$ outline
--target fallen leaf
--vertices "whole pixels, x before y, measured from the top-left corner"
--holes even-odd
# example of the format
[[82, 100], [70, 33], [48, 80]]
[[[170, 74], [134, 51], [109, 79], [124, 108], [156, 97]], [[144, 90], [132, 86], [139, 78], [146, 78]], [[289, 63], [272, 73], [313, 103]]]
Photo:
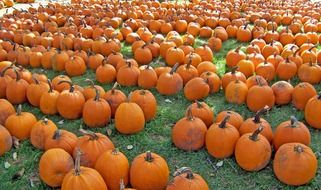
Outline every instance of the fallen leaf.
[[128, 145], [127, 148], [127, 150], [129, 150], [133, 149], [133, 145]]
[[17, 152], [14, 152], [12, 156], [13, 156], [13, 160], [17, 160]]
[[25, 170], [25, 168], [22, 168], [22, 169], [18, 171], [18, 172], [13, 175], [12, 180], [17, 180], [21, 178], [24, 174]]
[[61, 121], [58, 121], [59, 126], [60, 125], [64, 124], [64, 120], [59, 120]]
[[5, 169], [6, 169], [10, 168], [11, 164], [9, 162], [5, 162], [4, 165]]
[[165, 102], [167, 103], [171, 103], [173, 102], [169, 99], [165, 99]]
[[217, 168], [218, 167], [222, 167], [223, 165], [223, 161], [220, 161], [216, 163]]
[[17, 137], [12, 137], [14, 147], [17, 149], [18, 149], [20, 144], [19, 139], [15, 138]]
[[34, 182], [31, 178], [29, 179], [30, 185], [31, 187], [35, 187]]
[[112, 130], [108, 128], [107, 131], [107, 136], [111, 136], [112, 134]]

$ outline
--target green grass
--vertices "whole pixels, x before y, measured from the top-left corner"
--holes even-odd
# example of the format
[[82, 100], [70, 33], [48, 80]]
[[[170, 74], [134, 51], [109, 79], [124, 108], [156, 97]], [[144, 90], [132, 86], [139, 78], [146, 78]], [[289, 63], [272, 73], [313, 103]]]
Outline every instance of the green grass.
[[[277, 180], [273, 174], [271, 162], [265, 169], [258, 172], [246, 172], [237, 165], [234, 158], [224, 159], [221, 167], [215, 166], [220, 160], [214, 158], [209, 155], [205, 149], [194, 152], [186, 152], [178, 149], [171, 143], [171, 129], [174, 123], [184, 116], [184, 111], [191, 102], [187, 101], [182, 92], [177, 95], [168, 97], [160, 95], [153, 89], [152, 91], [158, 102], [158, 110], [156, 118], [147, 124], [144, 130], [138, 134], [129, 136], [120, 134], [114, 129], [114, 125], [110, 124], [108, 128], [112, 129], [111, 139], [118, 148], [127, 155], [130, 160], [139, 154], [148, 150], [156, 153], [164, 157], [168, 163], [172, 174], [178, 168], [185, 166], [191, 167], [193, 171], [203, 176], [208, 183], [211, 189], [239, 189], [246, 187], [246, 189], [321, 189], [321, 160], [319, 157], [319, 166], [317, 175], [311, 183], [297, 188], [284, 185]], [[35, 188], [31, 187], [28, 179], [38, 177], [38, 163], [42, 152], [32, 147], [29, 141], [23, 141], [18, 149], [13, 149], [9, 152], [0, 158], [0, 189], [51, 189], [40, 181], [34, 182]], [[245, 118], [251, 117], [254, 114], [248, 110], [245, 105], [240, 106], [227, 103], [224, 98], [224, 94], [221, 90], [219, 93], [211, 95], [203, 101], [210, 105], [216, 114], [223, 110], [233, 110], [238, 112]], [[303, 113], [296, 110], [292, 105], [273, 108], [264, 118], [275, 128], [280, 123], [289, 119], [290, 115], [294, 115], [302, 121], [304, 118]], [[217, 66], [221, 75], [225, 72], [225, 56], [228, 50], [235, 48], [241, 44], [232, 39], [224, 42], [222, 50], [215, 54], [214, 62]], [[59, 116], [49, 116], [48, 118], [57, 123], [58, 127], [74, 132], [79, 135], [78, 129], [83, 125], [82, 120], [66, 121], [60, 125], [57, 122], [63, 119]], [[321, 132], [310, 128], [312, 136], [312, 142], [311, 147], [319, 156], [321, 152]], [[84, 76], [72, 78], [75, 83], [86, 87], [85, 78], [95, 79], [95, 75], [92, 71], [88, 71]], [[23, 104], [23, 110], [33, 112], [39, 119], [45, 116], [37, 109], [27, 104]], [[39, 69], [31, 69], [32, 72], [45, 72], [51, 79], [60, 73], [50, 71], [43, 71]], [[23, 168], [26, 170], [24, 174], [19, 180], [12, 180], [12, 176]], [[122, 51], [127, 57], [131, 56], [130, 49], [127, 45]], [[137, 87], [128, 88], [120, 87], [127, 95], [131, 91], [137, 89]], [[12, 166], [8, 169], [4, 169], [4, 162], [9, 162]], [[93, 130], [106, 134], [106, 128]], [[12, 156], [15, 151], [18, 155], [18, 159], [14, 161]], [[106, 91], [111, 88], [111, 85], [102, 85]], [[298, 84], [298, 79], [291, 80], [292, 85]], [[207, 40], [198, 40], [197, 42], [198, 46]], [[127, 150], [127, 145], [133, 145], [133, 149]], [[321, 90], [321, 85], [316, 85], [317, 90]], [[171, 104], [164, 100], [171, 99]]]

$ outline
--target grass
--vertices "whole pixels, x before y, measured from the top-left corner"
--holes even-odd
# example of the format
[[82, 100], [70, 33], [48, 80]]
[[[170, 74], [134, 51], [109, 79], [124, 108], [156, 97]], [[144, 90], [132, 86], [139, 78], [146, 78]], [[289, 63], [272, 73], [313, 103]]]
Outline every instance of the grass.
[[[185, 110], [191, 102], [187, 101], [182, 92], [174, 96], [167, 97], [159, 95], [155, 89], [151, 90], [158, 100], [158, 110], [156, 118], [150, 122], [146, 124], [144, 131], [138, 134], [129, 136], [119, 134], [114, 128], [114, 124], [109, 124], [108, 128], [112, 130], [110, 137], [116, 146], [132, 160], [135, 156], [148, 150], [150, 150], [164, 157], [168, 163], [172, 174], [178, 168], [185, 166], [191, 167], [193, 171], [203, 176], [208, 183], [211, 189], [239, 189], [244, 186], [250, 189], [321, 189], [321, 160], [319, 157], [319, 166], [317, 175], [311, 183], [297, 188], [284, 185], [277, 180], [273, 174], [271, 162], [265, 169], [258, 172], [245, 172], [237, 165], [234, 158], [219, 160], [210, 156], [205, 149], [195, 152], [186, 152], [178, 149], [171, 143], [171, 129], [174, 123], [184, 116]], [[19, 149], [13, 149], [4, 156], [0, 157], [0, 179], [1, 177], [0, 189], [51, 189], [39, 180], [36, 180], [31, 188], [30, 179], [38, 179], [38, 163], [41, 156], [42, 152], [32, 147], [29, 141], [25, 141], [20, 144]], [[245, 105], [240, 106], [227, 103], [224, 98], [224, 94], [221, 90], [219, 93], [211, 95], [204, 100], [213, 109], [216, 114], [223, 110], [233, 110], [238, 112], [245, 118], [251, 117], [254, 114], [248, 110]], [[288, 119], [291, 115], [295, 115], [298, 119], [303, 120], [304, 116], [302, 112], [297, 111], [292, 105], [273, 108], [264, 118], [275, 128], [280, 123]], [[229, 40], [224, 42], [222, 50], [215, 54], [214, 62], [217, 66], [221, 75], [226, 72], [225, 61], [225, 56], [228, 50], [235, 48], [240, 45], [245, 45], [239, 43], [235, 40]], [[74, 132], [79, 136], [78, 129], [84, 127], [81, 119], [71, 121], [65, 120], [62, 125], [57, 123], [63, 119], [59, 116], [49, 116], [48, 118], [54, 121], [58, 127]], [[321, 132], [310, 128], [312, 136], [312, 142], [311, 147], [316, 154], [320, 157], [321, 151]], [[86, 78], [95, 79], [95, 75], [93, 71], [89, 71], [83, 76], [71, 78], [75, 83], [84, 86], [88, 85], [84, 81]], [[34, 108], [28, 104], [23, 104], [23, 110], [34, 113], [38, 119], [45, 117], [38, 108]], [[44, 72], [50, 79], [61, 73], [50, 71], [45, 71], [38, 69], [29, 69], [33, 72]], [[12, 180], [13, 175], [23, 168], [26, 170], [24, 174], [19, 180]], [[125, 56], [131, 57], [130, 48], [123, 44], [126, 47], [122, 50]], [[137, 89], [137, 87], [128, 88], [120, 87], [127, 95], [131, 91]], [[4, 168], [4, 162], [9, 162], [12, 166], [7, 169]], [[196, 45], [200, 45], [206, 41], [198, 38]], [[93, 130], [106, 134], [106, 128]], [[106, 91], [111, 88], [111, 85], [102, 85]], [[299, 82], [297, 78], [291, 81], [294, 86]], [[17, 160], [13, 160], [13, 154], [15, 151], [18, 155]], [[127, 145], [133, 145], [133, 149], [127, 150]], [[223, 160], [223, 165], [219, 167], [217, 163]], [[317, 90], [321, 91], [321, 85], [316, 85]], [[172, 102], [164, 101], [168, 99]]]

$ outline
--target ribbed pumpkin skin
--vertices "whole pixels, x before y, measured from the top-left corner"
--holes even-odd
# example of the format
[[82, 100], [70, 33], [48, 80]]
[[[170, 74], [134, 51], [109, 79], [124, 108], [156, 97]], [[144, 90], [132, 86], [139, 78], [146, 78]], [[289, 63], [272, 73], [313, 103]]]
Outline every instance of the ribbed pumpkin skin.
[[141, 131], [144, 129], [145, 121], [144, 114], [142, 110], [136, 103], [132, 103], [124, 102], [117, 108], [115, 116], [115, 126], [118, 131], [123, 134], [133, 134]]
[[156, 154], [150, 152], [152, 159], [149, 161], [145, 159], [149, 156], [145, 155], [149, 153], [144, 153], [139, 155], [133, 160], [133, 161], [131, 165], [130, 172], [130, 184], [131, 184], [133, 188], [141, 190], [163, 190], [165, 189], [168, 182], [169, 176], [169, 169], [167, 164], [165, 160], [160, 156]]
[[39, 149], [44, 149], [44, 145], [47, 138], [49, 137], [49, 139], [53, 135], [55, 130], [57, 130], [57, 125], [56, 127], [55, 123], [50, 120], [45, 119], [43, 120], [39, 120], [32, 128], [30, 135], [30, 140], [33, 146]]
[[66, 174], [71, 170], [73, 169], [74, 163], [72, 156], [62, 149], [58, 148], [54, 148], [47, 151], [41, 156], [39, 164], [39, 174], [41, 179], [48, 185], [52, 187], [57, 187], [61, 186], [63, 180]]
[[135, 103], [139, 105], [144, 113], [144, 115], [146, 122], [150, 121], [151, 120], [156, 116], [157, 112], [157, 101], [153, 94], [148, 90], [136, 90], [132, 92], [130, 97], [130, 101]]
[[10, 115], [15, 113], [15, 109], [11, 103], [5, 99], [0, 99], [0, 125], [5, 125], [5, 122]]
[[12, 138], [9, 132], [6, 128], [1, 125], [0, 126], [0, 156], [1, 156], [5, 153], [11, 149], [12, 145]]
[[321, 95], [316, 95], [318, 96], [315, 96], [308, 101], [305, 107], [305, 119], [310, 126], [315, 128], [317, 129], [321, 129]]
[[122, 179], [125, 186], [128, 184], [129, 180], [129, 163], [127, 157], [122, 153], [116, 150], [108, 150], [103, 153], [97, 160], [95, 165], [95, 169], [102, 175], [109, 190], [120, 190], [120, 182]]
[[53, 134], [52, 136], [48, 136], [48, 137], [45, 141], [44, 149], [47, 150], [51, 149], [52, 148], [61, 148], [65, 150], [67, 152], [72, 155], [73, 153], [74, 147], [76, 146], [77, 142], [78, 139], [76, 135], [66, 130], [56, 130], [55, 133], [61, 133], [59, 134]]
[[182, 174], [178, 176], [175, 177], [171, 183], [169, 183], [166, 189], [167, 190], [209, 190], [209, 188], [206, 182], [200, 175], [193, 173], [193, 177], [192, 179], [188, 179], [187, 174]]

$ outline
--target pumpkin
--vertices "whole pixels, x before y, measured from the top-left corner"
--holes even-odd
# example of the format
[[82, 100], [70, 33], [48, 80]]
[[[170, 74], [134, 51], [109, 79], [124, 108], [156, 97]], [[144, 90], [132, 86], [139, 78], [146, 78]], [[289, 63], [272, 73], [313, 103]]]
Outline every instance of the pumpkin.
[[245, 26], [240, 26], [237, 31], [236, 35], [236, 39], [241, 42], [248, 42], [252, 39], [252, 35], [251, 31], [248, 27], [248, 24], [243, 25]]
[[113, 87], [104, 94], [103, 98], [109, 103], [111, 110], [111, 117], [114, 117], [117, 109], [119, 105], [127, 100], [127, 96], [121, 91], [117, 89], [118, 83], [116, 82]]
[[257, 65], [256, 70], [255, 68], [256, 75], [262, 76], [262, 77], [268, 81], [272, 81], [274, 79], [275, 75], [275, 68], [273, 64], [269, 62], [265, 61]]
[[74, 162], [72, 156], [62, 149], [58, 148], [54, 148], [47, 151], [41, 156], [39, 163], [39, 175], [41, 180], [46, 184], [51, 187], [60, 187], [66, 174], [73, 168], [74, 164]]
[[253, 118], [249, 118], [245, 120], [242, 124], [239, 129], [240, 134], [242, 135], [247, 133], [251, 133], [258, 129], [260, 127], [264, 128], [260, 134], [266, 138], [269, 142], [272, 142], [273, 138], [273, 134], [271, 126], [265, 119], [261, 118], [261, 115], [268, 111], [269, 108], [268, 107], [264, 107], [264, 108], [260, 110], [255, 114]]
[[275, 155], [273, 163], [273, 169], [274, 173], [279, 180], [284, 183], [288, 185], [294, 185], [296, 186], [303, 185], [311, 181], [315, 177], [317, 170], [318, 166], [318, 162], [316, 157], [312, 150], [307, 146], [303, 144], [299, 143], [286, 143], [279, 148]]
[[51, 82], [52, 82], [52, 85], [53, 89], [59, 92], [63, 92], [62, 91], [70, 88], [69, 84], [67, 83], [59, 83], [62, 81], [67, 81], [71, 82], [71, 80], [68, 76], [64, 75], [60, 75], [56, 76], [55, 78], [53, 78]]
[[200, 63], [199, 63], [197, 67], [198, 74], [200, 75], [205, 72], [209, 71], [215, 73], [217, 72], [217, 69], [215, 64], [214, 64], [210, 61], [204, 61]]
[[72, 56], [65, 64], [65, 70], [68, 76], [72, 76], [71, 77], [83, 75], [86, 71], [86, 64], [83, 58], [79, 56]]
[[230, 124], [227, 123], [227, 122], [231, 116], [227, 115], [226, 116], [220, 123], [216, 123], [212, 125], [211, 125], [206, 134], [206, 147], [210, 155], [211, 155], [216, 158], [221, 159], [229, 157], [234, 153], [234, 148], [236, 143], [240, 136], [238, 131], [235, 127]]
[[84, 96], [86, 101], [92, 98], [95, 98], [97, 94], [96, 95], [96, 90], [100, 91], [99, 92], [99, 97], [102, 98], [105, 92], [103, 88], [101, 86], [97, 85], [95, 85], [93, 81], [89, 79], [84, 79], [86, 80], [84, 81], [89, 83], [89, 86], [85, 87], [82, 93], [83, 93]]
[[11, 150], [13, 143], [11, 135], [7, 129], [0, 124], [0, 146], [1, 144], [0, 149], [0, 156], [4, 155], [7, 152]]
[[207, 81], [202, 78], [198, 77], [196, 77], [187, 82], [184, 88], [184, 94], [187, 99], [191, 101], [195, 101], [196, 100], [205, 98], [209, 95], [210, 89], [210, 88]]
[[201, 57], [202, 61], [207, 61], [212, 62], [214, 55], [213, 57], [213, 53], [212, 51], [208, 45], [204, 44], [203, 46], [198, 46], [200, 47], [195, 48], [195, 53], [199, 55]]
[[113, 190], [119, 190], [120, 188], [120, 181], [122, 181], [122, 185], [125, 186], [128, 184], [129, 180], [129, 162], [127, 158], [124, 154], [120, 152], [116, 149], [112, 150], [108, 150], [101, 154], [97, 160], [95, 165], [95, 169], [101, 174], [104, 179], [108, 189]]
[[280, 105], [285, 105], [291, 102], [292, 98], [293, 86], [289, 83], [285, 81], [279, 81], [275, 83], [274, 83], [271, 87], [274, 93], [275, 99], [275, 104]]
[[239, 129], [242, 124], [244, 121], [243, 117], [238, 113], [233, 111], [227, 110], [229, 111], [221, 111], [221, 112], [217, 114], [217, 116], [215, 120], [216, 123], [221, 123], [228, 114], [229, 118], [227, 122], [227, 123], [232, 125], [233, 126], [237, 129]]
[[130, 94], [129, 101], [135, 103], [140, 106], [144, 114], [145, 121], [147, 122], [151, 120], [156, 116], [157, 110], [157, 103], [156, 99], [152, 93], [148, 90], [135, 90]]
[[48, 78], [48, 83], [49, 89], [47, 92], [43, 92], [40, 98], [39, 105], [39, 107], [42, 112], [43, 113], [47, 115], [53, 115], [57, 113], [58, 112], [57, 107], [57, 100], [59, 96], [59, 92], [55, 90], [53, 90], [52, 84], [50, 80]]
[[138, 79], [138, 78], [140, 71], [138, 67], [134, 65], [133, 66], [131, 62], [126, 62], [126, 65], [122, 66], [118, 71], [117, 76], [117, 81], [120, 85], [127, 86], [133, 86], [137, 85]]
[[34, 78], [35, 83], [30, 84], [27, 89], [26, 96], [30, 104], [36, 107], [38, 107], [39, 106], [41, 97], [43, 93], [48, 91], [49, 89], [49, 87], [47, 83], [41, 82], [38, 79]]
[[[50, 60], [51, 61], [52, 69], [56, 71], [63, 71], [65, 70], [65, 66], [66, 62], [70, 61], [69, 60], [69, 56], [67, 52], [66, 51], [62, 51], [59, 49], [57, 49], [57, 51], [52, 57]], [[42, 57], [42, 54], [41, 55]], [[31, 60], [30, 61], [31, 63]]]
[[263, 136], [259, 134], [263, 129], [263, 127], [259, 127], [257, 130], [252, 133], [247, 133], [241, 136], [238, 140], [235, 147], [235, 158], [239, 166], [243, 169], [247, 171], [258, 171], [264, 168], [269, 163], [271, 156], [272, 151], [271, 148], [269, 141]]
[[77, 140], [78, 140], [76, 135], [68, 131], [64, 130], [56, 129], [53, 134], [49, 135], [45, 140], [44, 146], [44, 150], [47, 150], [55, 148], [60, 148], [72, 155], [75, 145], [76, 147]]
[[140, 73], [138, 77], [138, 86], [145, 89], [150, 89], [155, 87], [156, 86], [158, 77], [156, 72], [155, 71], [151, 66], [147, 65], [146, 66], [142, 66], [138, 69], [140, 69]]
[[5, 123], [8, 117], [13, 114], [15, 113], [15, 109], [11, 103], [5, 99], [0, 99], [0, 125], [5, 125]]
[[245, 103], [247, 96], [248, 92], [248, 88], [246, 84], [243, 82], [237, 79], [238, 80], [232, 81], [227, 85], [227, 86], [225, 90], [225, 97], [227, 101], [227, 102], [232, 103], [241, 104]]
[[111, 117], [111, 110], [109, 105], [106, 100], [100, 97], [100, 93], [99, 89], [95, 86], [94, 85], [95, 92], [96, 90], [96, 95], [94, 98], [88, 99], [85, 103], [83, 107], [82, 116], [84, 122], [87, 126], [91, 128], [100, 127], [104, 127], [109, 121]]
[[272, 88], [266, 85], [263, 85], [258, 79], [257, 81], [258, 85], [254, 86], [248, 90], [247, 96], [246, 99], [246, 103], [248, 107], [251, 111], [255, 112], [267, 106], [270, 108], [272, 108], [273, 107], [275, 102], [275, 97]]
[[237, 80], [241, 81], [245, 83], [246, 82], [246, 78], [244, 74], [241, 72], [237, 71], [238, 67], [236, 66], [232, 68], [231, 71], [224, 74], [221, 81], [222, 81], [222, 86], [223, 90], [225, 90], [229, 83], [233, 81]]
[[318, 84], [321, 80], [321, 67], [316, 63], [312, 63], [312, 61], [311, 61], [308, 63], [303, 64], [299, 67], [298, 71], [298, 75], [299, 79], [303, 82], [307, 82], [311, 84]]
[[111, 64], [107, 64], [107, 59], [103, 59], [102, 62], [102, 64], [97, 67], [96, 72], [96, 80], [100, 83], [104, 83], [102, 84], [108, 83], [112, 83], [116, 79], [116, 75], [117, 75], [115, 67]]
[[246, 58], [245, 52], [241, 51], [240, 52], [241, 46], [240, 46], [234, 50], [230, 50], [226, 55], [226, 65], [229, 67], [235, 67], [239, 61], [240, 61]]
[[178, 67], [177, 72], [181, 77], [183, 80], [183, 84], [184, 86], [187, 82], [196, 77], [198, 77], [199, 73], [198, 75], [198, 70], [192, 65], [191, 64], [192, 61], [190, 60], [187, 64], [181, 65]]
[[37, 148], [42, 150], [44, 147], [45, 142], [48, 137], [51, 138], [54, 133], [56, 129], [57, 131], [57, 127], [54, 122], [51, 121], [46, 118], [42, 119], [44, 120], [39, 120], [38, 122], [33, 125], [30, 135], [30, 140], [32, 145]]
[[168, 184], [166, 190], [187, 190], [185, 189], [194, 190], [209, 190], [209, 188], [205, 180], [199, 175], [195, 173], [193, 173], [191, 169], [186, 167], [184, 167], [177, 170], [174, 175], [174, 179]]
[[8, 70], [13, 68], [11, 67], [6, 67], [0, 74], [0, 98], [6, 98], [6, 90], [8, 83], [13, 79], [10, 76], [5, 74], [7, 70], [8, 71], [10, 71]]
[[79, 137], [73, 152], [73, 157], [77, 159], [77, 152], [81, 150], [81, 163], [79, 163], [83, 166], [90, 167], [94, 167], [96, 161], [100, 155], [104, 152], [108, 150], [114, 149], [114, 146], [111, 140], [106, 136], [100, 133], [95, 133], [93, 132], [80, 129], [80, 132], [84, 135], [80, 137]]
[[80, 91], [76, 90], [75, 91], [75, 87], [72, 82], [66, 81], [60, 81], [59, 84], [63, 83], [67, 83], [70, 87], [69, 90], [65, 90], [60, 93], [57, 99], [56, 106], [57, 104], [57, 109], [60, 115], [65, 118], [68, 119], [75, 119], [79, 118], [82, 114], [83, 108], [85, 101], [85, 99], [83, 95]]
[[205, 124], [200, 118], [196, 117], [194, 117], [192, 113], [191, 108], [189, 108], [185, 117], [181, 119], [176, 123], [172, 129], [172, 140], [176, 147], [186, 151], [193, 151], [202, 148], [205, 142], [205, 137], [207, 129], [206, 125]]
[[312, 127], [316, 128], [317, 129], [321, 129], [321, 111], [320, 113], [321, 105], [321, 95], [317, 95], [309, 99], [305, 107], [304, 112], [306, 122]]
[[183, 80], [179, 74], [175, 73], [176, 69], [178, 68], [179, 64], [175, 64], [177, 65], [174, 65], [170, 72], [162, 73], [159, 77], [157, 83], [156, 88], [159, 93], [163, 95], [173, 95], [178, 93], [183, 87]]
[[279, 78], [280, 79], [284, 80], [288, 80], [292, 78], [296, 75], [297, 71], [297, 65], [293, 62], [288, 59], [290, 58], [286, 58], [286, 60], [280, 62], [277, 67], [276, 72], [276, 73]]
[[74, 169], [70, 170], [65, 176], [62, 183], [61, 188], [61, 190], [67, 190], [75, 188], [79, 190], [84, 190], [88, 189], [97, 190], [107, 190], [107, 186], [104, 181], [102, 177], [97, 171], [93, 169], [88, 167], [80, 166], [81, 164], [81, 160], [82, 154], [79, 150], [76, 153], [75, 165]]
[[[213, 120], [214, 116], [213, 110], [204, 102], [200, 102], [196, 100], [195, 101], [195, 102], [189, 106], [189, 110], [190, 109], [193, 116], [196, 117], [200, 118], [204, 123], [207, 127], [208, 127], [213, 124]], [[188, 108], [187, 111], [188, 113]]]
[[254, 86], [259, 85], [258, 81], [259, 83], [260, 81], [260, 84], [264, 86], [269, 84], [267, 82], [262, 76], [258, 75], [254, 75], [250, 77], [246, 80], [246, 84], [248, 88], [249, 89]]
[[145, 120], [144, 113], [140, 106], [138, 104], [131, 102], [124, 102], [119, 105], [119, 106], [116, 111], [115, 116], [115, 127], [120, 133], [125, 134], [132, 134], [137, 133], [143, 130], [145, 125]]
[[244, 74], [246, 78], [247, 78], [253, 75], [255, 71], [255, 68], [253, 62], [247, 58], [245, 59], [240, 60], [237, 64], [238, 68], [238, 70]]
[[185, 57], [184, 62], [185, 64], [189, 64], [189, 62], [192, 66], [197, 67], [199, 63], [200, 64], [202, 62], [202, 58], [197, 54], [194, 52], [192, 52], [188, 54]]
[[21, 78], [20, 74], [18, 73], [16, 69], [14, 69], [14, 71], [16, 75], [16, 79], [12, 80], [7, 84], [6, 91], [6, 97], [9, 102], [13, 104], [19, 104], [23, 103], [27, 100], [26, 96], [27, 90], [29, 85], [28, 82]]
[[144, 65], [148, 64], [152, 61], [153, 57], [152, 51], [147, 47], [147, 44], [145, 44], [141, 47], [139, 47], [133, 52], [134, 54], [134, 56], [135, 60], [139, 63], [137, 64]]
[[10, 115], [7, 119], [5, 123], [5, 126], [12, 136], [13, 136], [21, 140], [29, 139], [32, 128], [37, 121], [36, 117], [31, 113], [27, 112], [22, 112], [22, 109], [20, 104], [17, 109], [17, 113], [15, 114]]
[[169, 48], [166, 52], [166, 58], [165, 58], [167, 65], [172, 66], [173, 66], [177, 63], [182, 64], [184, 63], [185, 55], [182, 49], [178, 48], [174, 46], [174, 47]]
[[104, 56], [98, 53], [99, 54], [92, 53], [94, 52], [89, 51], [88, 63], [87, 64], [89, 68], [95, 71], [95, 69], [96, 71], [98, 67], [102, 65], [105, 59]]
[[156, 154], [149, 151], [145, 153], [141, 154], [134, 158], [130, 168], [130, 184], [131, 184], [133, 188], [141, 190], [162, 190], [166, 188], [168, 182], [169, 176], [169, 169], [167, 164], [165, 160], [160, 156]]
[[292, 94], [292, 102], [295, 107], [300, 110], [304, 110], [305, 107], [308, 100], [316, 95], [317, 95], [317, 93], [314, 87], [310, 84], [306, 82], [302, 82], [300, 83], [294, 87]]
[[311, 137], [309, 129], [301, 122], [296, 119], [296, 117], [292, 116], [291, 116], [290, 120], [280, 123], [277, 127], [274, 134], [273, 140], [274, 150], [278, 150], [281, 145], [288, 143], [293, 143], [295, 142], [304, 144], [309, 147], [311, 141]]

